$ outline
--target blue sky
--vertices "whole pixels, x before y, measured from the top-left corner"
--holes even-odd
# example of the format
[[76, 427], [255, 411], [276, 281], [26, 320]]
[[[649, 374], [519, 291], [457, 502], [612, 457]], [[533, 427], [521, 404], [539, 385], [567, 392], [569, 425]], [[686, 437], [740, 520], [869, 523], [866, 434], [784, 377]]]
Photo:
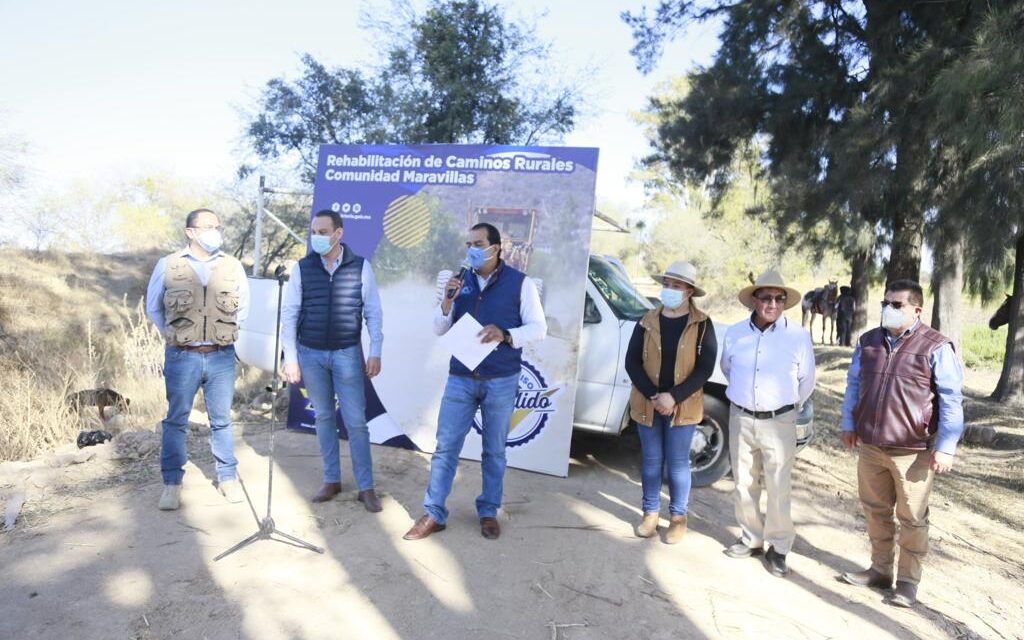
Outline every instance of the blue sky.
[[[93, 0], [89, 2], [0, 0], [0, 132], [16, 135], [29, 143], [33, 181], [57, 189], [74, 181], [89, 180], [99, 185], [141, 172], [162, 171], [213, 184], [228, 184], [241, 157], [239, 149], [244, 109], [252, 108], [264, 83], [272, 77], [297, 75], [300, 54], [307, 51], [327, 65], [357, 66], [375, 61], [369, 36], [358, 27], [361, 8], [387, 10], [389, 2], [291, 0], [287, 3], [256, 0], [237, 2]], [[642, 109], [655, 84], [708, 60], [715, 43], [713, 27], [699, 26], [670, 46], [656, 72], [646, 77], [637, 72], [630, 55], [631, 35], [617, 15], [624, 9], [638, 9], [642, 2], [519, 0], [502, 4], [510, 16], [537, 17], [538, 31], [569, 69], [590, 66], [596, 69], [586, 118], [564, 144], [601, 148], [598, 199], [632, 210], [642, 205], [641, 185], [627, 184], [627, 175], [637, 159], [648, 152], [639, 129], [630, 122], [629, 112]]]

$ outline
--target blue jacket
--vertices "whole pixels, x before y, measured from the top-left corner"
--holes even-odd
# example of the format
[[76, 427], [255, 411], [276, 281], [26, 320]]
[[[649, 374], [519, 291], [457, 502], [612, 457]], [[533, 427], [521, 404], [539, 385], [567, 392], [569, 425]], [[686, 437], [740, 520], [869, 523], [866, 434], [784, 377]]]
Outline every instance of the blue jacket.
[[[489, 279], [484, 289], [480, 290], [477, 277], [473, 274], [465, 279], [463, 287], [452, 308], [452, 323], [457, 322], [464, 314], [469, 313], [482, 325], [494, 324], [502, 330], [522, 326], [523, 322], [520, 313], [521, 290], [525, 274], [509, 266], [503, 262], [499, 262], [498, 266]], [[455, 358], [451, 359], [449, 371], [450, 375], [470, 376], [480, 378], [496, 378], [520, 373], [522, 349], [514, 348], [502, 342], [498, 348], [489, 354], [473, 372]]]
[[363, 258], [354, 254], [347, 245], [342, 244], [343, 254], [341, 263], [332, 275], [327, 272], [319, 255], [312, 252], [299, 261], [302, 285], [302, 300], [296, 340], [302, 345], [317, 350], [336, 350], [360, 344], [363, 313], [362, 280]]

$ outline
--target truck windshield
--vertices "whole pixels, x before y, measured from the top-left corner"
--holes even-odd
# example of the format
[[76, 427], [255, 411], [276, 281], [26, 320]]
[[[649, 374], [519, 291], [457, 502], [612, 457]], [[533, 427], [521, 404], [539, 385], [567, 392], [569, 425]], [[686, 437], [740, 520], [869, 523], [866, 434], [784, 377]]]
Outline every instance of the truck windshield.
[[611, 263], [597, 256], [590, 256], [589, 269], [589, 277], [597, 289], [619, 319], [638, 321], [648, 311], [653, 308], [652, 304], [641, 294], [635, 289], [622, 271]]

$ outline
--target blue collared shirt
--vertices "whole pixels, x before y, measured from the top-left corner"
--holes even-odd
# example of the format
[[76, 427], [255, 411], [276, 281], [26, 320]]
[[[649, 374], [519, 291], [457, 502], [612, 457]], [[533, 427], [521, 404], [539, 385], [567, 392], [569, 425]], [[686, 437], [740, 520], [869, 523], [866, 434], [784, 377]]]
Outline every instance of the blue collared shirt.
[[[962, 365], [951, 344], [947, 343], [932, 353], [930, 360], [936, 392], [939, 404], [938, 429], [934, 449], [953, 456], [964, 427], [962, 400], [962, 391], [964, 376]], [[849, 432], [855, 431], [853, 412], [859, 400], [861, 347], [859, 343], [854, 351], [847, 375], [847, 385], [842, 406], [842, 430]], [[892, 349], [902, 339], [917, 329], [920, 323], [919, 319], [912, 327], [897, 337], [893, 337], [888, 331], [883, 332]]]
[[[146, 314], [156, 327], [162, 336], [165, 332], [166, 322], [163, 299], [165, 284], [166, 257], [159, 260], [154, 269], [147, 288], [146, 301]], [[185, 256], [189, 264], [196, 273], [201, 283], [205, 287], [209, 281], [211, 271], [216, 260], [227, 255], [218, 250], [205, 259], [194, 256], [190, 247], [186, 252]], [[240, 327], [248, 315], [249, 307], [249, 292], [248, 281], [243, 267], [239, 264], [239, 305], [236, 312], [236, 318]], [[212, 344], [211, 341], [193, 343], [196, 344]]]
[[[301, 270], [297, 265], [291, 269], [288, 282], [283, 295], [281, 315], [281, 337], [285, 364], [297, 364], [297, 326], [302, 304], [302, 293]], [[365, 324], [370, 340], [368, 357], [381, 357], [383, 340], [383, 315], [379, 292], [369, 259], [364, 259], [361, 275], [363, 310]], [[321, 257], [324, 268], [332, 275], [339, 267], [344, 254], [342, 251], [330, 265]]]

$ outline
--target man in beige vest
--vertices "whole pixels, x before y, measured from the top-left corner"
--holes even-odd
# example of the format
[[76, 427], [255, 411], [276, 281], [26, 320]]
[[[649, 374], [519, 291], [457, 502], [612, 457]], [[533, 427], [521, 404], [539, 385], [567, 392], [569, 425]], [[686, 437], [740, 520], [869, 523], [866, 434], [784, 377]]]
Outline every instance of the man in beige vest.
[[189, 246], [163, 258], [157, 263], [148, 285], [146, 307], [148, 316], [166, 340], [164, 372], [168, 411], [162, 425], [161, 466], [164, 488], [158, 505], [161, 510], [176, 510], [180, 504], [181, 485], [187, 456], [187, 428], [196, 393], [202, 387], [211, 430], [210, 443], [215, 460], [218, 488], [230, 503], [241, 502], [244, 498], [237, 479], [230, 411], [233, 399], [235, 378], [235, 343], [239, 325], [247, 316], [249, 296], [247, 277], [239, 261], [221, 251], [222, 231], [217, 215], [209, 209], [198, 209], [187, 214], [185, 233]]

